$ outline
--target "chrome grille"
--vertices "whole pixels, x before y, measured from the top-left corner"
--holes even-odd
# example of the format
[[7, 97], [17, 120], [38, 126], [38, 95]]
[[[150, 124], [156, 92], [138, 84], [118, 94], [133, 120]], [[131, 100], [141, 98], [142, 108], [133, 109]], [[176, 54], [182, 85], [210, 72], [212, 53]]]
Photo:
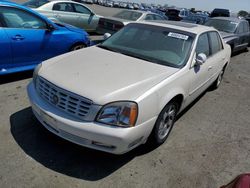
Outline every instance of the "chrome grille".
[[46, 100], [46, 101], [60, 109], [74, 116], [84, 120], [84, 119], [87, 115], [88, 114], [93, 103], [91, 100], [85, 98], [78, 95], [65, 90], [51, 83], [45, 79], [41, 77], [38, 77], [36, 85], [36, 88], [40, 96]]

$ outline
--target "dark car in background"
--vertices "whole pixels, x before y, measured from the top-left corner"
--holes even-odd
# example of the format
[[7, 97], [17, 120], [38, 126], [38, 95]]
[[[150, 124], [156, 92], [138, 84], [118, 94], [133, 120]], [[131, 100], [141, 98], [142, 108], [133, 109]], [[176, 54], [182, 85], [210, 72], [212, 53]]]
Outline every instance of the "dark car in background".
[[229, 17], [218, 17], [214, 18], [211, 18], [205, 25], [214, 27], [215, 29], [219, 30], [221, 35], [225, 42], [231, 46], [232, 52], [235, 52], [240, 50], [247, 49], [248, 46], [250, 42], [250, 34], [249, 23], [245, 19], [241, 19]]
[[166, 16], [167, 16], [169, 20], [176, 21], [180, 21], [182, 18], [179, 16], [181, 9], [175, 8], [168, 8], [166, 11]]
[[210, 17], [230, 17], [230, 11], [227, 9], [221, 9], [217, 8], [215, 9], [211, 12]]

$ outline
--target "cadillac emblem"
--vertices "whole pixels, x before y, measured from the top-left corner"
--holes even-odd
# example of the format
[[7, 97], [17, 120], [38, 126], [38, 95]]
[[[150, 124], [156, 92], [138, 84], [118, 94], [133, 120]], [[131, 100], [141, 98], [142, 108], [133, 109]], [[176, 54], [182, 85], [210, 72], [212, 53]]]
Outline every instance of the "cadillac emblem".
[[59, 99], [57, 95], [53, 95], [52, 98], [52, 102], [55, 106], [59, 101]]

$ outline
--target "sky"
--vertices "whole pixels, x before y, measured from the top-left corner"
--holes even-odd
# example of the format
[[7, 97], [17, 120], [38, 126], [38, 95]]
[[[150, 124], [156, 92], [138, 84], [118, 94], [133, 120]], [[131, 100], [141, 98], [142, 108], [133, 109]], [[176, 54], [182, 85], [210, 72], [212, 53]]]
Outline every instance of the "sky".
[[245, 10], [249, 12], [250, 12], [250, 0], [132, 0], [135, 2], [151, 3], [158, 4], [164, 4], [173, 5], [179, 7], [189, 8], [193, 8], [210, 11], [214, 9], [215, 8], [224, 8], [228, 9], [233, 12], [237, 12], [240, 10]]

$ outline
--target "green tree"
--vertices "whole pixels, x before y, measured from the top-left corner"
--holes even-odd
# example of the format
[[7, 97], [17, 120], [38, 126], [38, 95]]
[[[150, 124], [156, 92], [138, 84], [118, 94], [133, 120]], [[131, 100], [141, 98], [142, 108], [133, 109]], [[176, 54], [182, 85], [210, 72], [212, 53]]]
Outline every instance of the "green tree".
[[244, 17], [248, 16], [248, 12], [243, 10], [242, 10], [238, 12], [238, 16]]
[[195, 8], [191, 8], [190, 11], [193, 13], [195, 13]]

